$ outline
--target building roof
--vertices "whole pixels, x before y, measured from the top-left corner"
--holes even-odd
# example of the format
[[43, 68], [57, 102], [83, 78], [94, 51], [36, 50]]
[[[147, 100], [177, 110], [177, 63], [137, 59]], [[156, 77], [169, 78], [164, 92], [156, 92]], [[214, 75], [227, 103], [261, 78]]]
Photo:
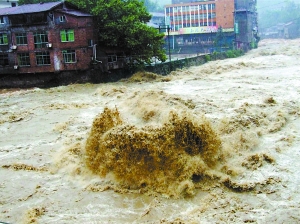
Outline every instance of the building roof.
[[78, 17], [83, 16], [81, 17], [88, 16], [93, 16], [91, 14], [80, 11], [70, 10], [66, 10], [68, 11], [63, 11], [67, 14], [69, 14], [75, 16], [80, 16]]
[[11, 15], [24, 14], [40, 12], [48, 11], [56, 7], [61, 4], [64, 4], [61, 2], [51, 2], [47, 3], [29, 4], [19, 6], [6, 8], [0, 9], [0, 15]]
[[155, 24], [151, 22], [148, 22], [147, 25], [154, 28], [159, 28], [159, 25]]
[[[42, 12], [49, 11], [63, 4], [65, 4], [72, 5], [72, 4], [64, 2], [49, 2], [47, 3], [28, 4], [14, 7], [4, 8], [0, 8], [0, 15], [12, 15], [25, 14]], [[90, 14], [83, 12], [79, 11], [69, 10], [67, 8], [66, 13], [71, 14], [77, 16], [91, 16]]]
[[166, 15], [164, 13], [154, 12], [150, 12], [150, 14], [154, 17], [163, 17]]

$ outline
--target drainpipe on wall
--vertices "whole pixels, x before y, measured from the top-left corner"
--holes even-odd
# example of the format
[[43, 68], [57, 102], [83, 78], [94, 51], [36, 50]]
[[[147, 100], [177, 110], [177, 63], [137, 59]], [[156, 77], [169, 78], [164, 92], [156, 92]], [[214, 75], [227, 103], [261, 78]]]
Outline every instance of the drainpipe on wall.
[[93, 61], [101, 63], [103, 62], [96, 59], [97, 54], [95, 53], [97, 53], [96, 50], [96, 45], [98, 44], [94, 44], [93, 47]]

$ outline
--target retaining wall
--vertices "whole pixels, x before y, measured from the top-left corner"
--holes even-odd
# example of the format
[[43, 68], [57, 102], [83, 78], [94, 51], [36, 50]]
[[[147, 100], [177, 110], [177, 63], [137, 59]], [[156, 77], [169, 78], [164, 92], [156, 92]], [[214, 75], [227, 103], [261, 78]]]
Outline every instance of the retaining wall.
[[[113, 70], [109, 72], [102, 72], [96, 69], [92, 69], [84, 71], [72, 71], [56, 73], [14, 74], [5, 75], [5, 74], [0, 75], [0, 89], [9, 88], [31, 88], [33, 87], [46, 88], [75, 83], [100, 83], [115, 82], [121, 79], [129, 77], [137, 71], [137, 70], [122, 69], [118, 70]], [[214, 57], [214, 54], [201, 55], [182, 59], [175, 60], [170, 62], [166, 62], [145, 67], [144, 70], [162, 75], [166, 75], [173, 71], [187, 67], [201, 65], [205, 63], [209, 60], [215, 60], [225, 58], [225, 54], [221, 53]]]

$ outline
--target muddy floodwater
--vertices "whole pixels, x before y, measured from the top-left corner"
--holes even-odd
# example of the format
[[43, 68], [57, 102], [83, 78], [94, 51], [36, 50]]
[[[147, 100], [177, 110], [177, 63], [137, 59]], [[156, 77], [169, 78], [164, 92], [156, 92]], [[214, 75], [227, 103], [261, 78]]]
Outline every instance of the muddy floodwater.
[[76, 84], [46, 89], [1, 89], [0, 95], [0, 222], [13, 223], [300, 223], [300, 217], [300, 55], [300, 40], [262, 40], [257, 48], [238, 58], [209, 62], [203, 65], [177, 70], [166, 77], [142, 72], [116, 83], [94, 84]]

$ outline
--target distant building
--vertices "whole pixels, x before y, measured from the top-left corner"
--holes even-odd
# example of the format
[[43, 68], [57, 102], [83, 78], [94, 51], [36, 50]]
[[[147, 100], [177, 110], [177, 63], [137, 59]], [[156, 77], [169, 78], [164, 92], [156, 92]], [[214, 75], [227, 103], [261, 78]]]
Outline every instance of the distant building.
[[177, 45], [178, 47], [191, 46], [190, 49], [201, 51], [207, 46], [212, 44], [218, 33], [222, 32], [223, 40], [223, 45], [232, 45], [232, 41], [234, 36], [234, 2], [231, 0], [212, 0], [208, 1], [202, 0], [203, 1], [187, 0], [172, 0], [172, 5], [165, 5], [165, 23], [171, 27], [171, 32], [170, 32], [173, 48]]
[[148, 25], [155, 28], [159, 28], [159, 26], [161, 26], [165, 24], [165, 20], [164, 13], [154, 12], [150, 12], [150, 13], [152, 16], [151, 21], [150, 19], [149, 23], [147, 23]]
[[269, 27], [265, 29], [264, 30], [261, 34], [261, 38], [269, 38], [273, 39], [274, 37], [274, 39], [279, 38], [284, 38], [284, 23], [278, 23], [277, 25]]
[[292, 22], [284, 23], [278, 23], [277, 25], [269, 27], [265, 29], [264, 28], [264, 32], [262, 32], [261, 37], [265, 39], [268, 38], [278, 38], [291, 39], [298, 38], [300, 34], [300, 30], [299, 25], [297, 22], [298, 21], [290, 21]]
[[18, 0], [0, 0], [0, 8], [14, 7], [18, 5]]
[[234, 12], [235, 24], [235, 35], [236, 35], [235, 39], [236, 47], [238, 48], [242, 48], [247, 51], [249, 49], [256, 47], [258, 40], [259, 42], [258, 30], [258, 26], [257, 13], [256, 8], [257, 0], [235, 0], [235, 8]]
[[257, 15], [256, 10], [256, 0], [172, 0], [172, 4], [165, 6], [165, 23], [170, 26], [171, 29], [170, 36], [172, 48], [184, 49], [188, 49], [188, 52], [196, 51], [199, 52], [206, 52], [212, 47], [220, 49], [220, 47], [216, 46], [216, 42], [223, 48], [232, 48], [233, 46], [247, 50], [252, 47], [252, 42], [258, 39]]
[[291, 21], [293, 22], [286, 23], [284, 26], [284, 38], [287, 39], [294, 39], [299, 37], [299, 23], [296, 22], [298, 21]]

